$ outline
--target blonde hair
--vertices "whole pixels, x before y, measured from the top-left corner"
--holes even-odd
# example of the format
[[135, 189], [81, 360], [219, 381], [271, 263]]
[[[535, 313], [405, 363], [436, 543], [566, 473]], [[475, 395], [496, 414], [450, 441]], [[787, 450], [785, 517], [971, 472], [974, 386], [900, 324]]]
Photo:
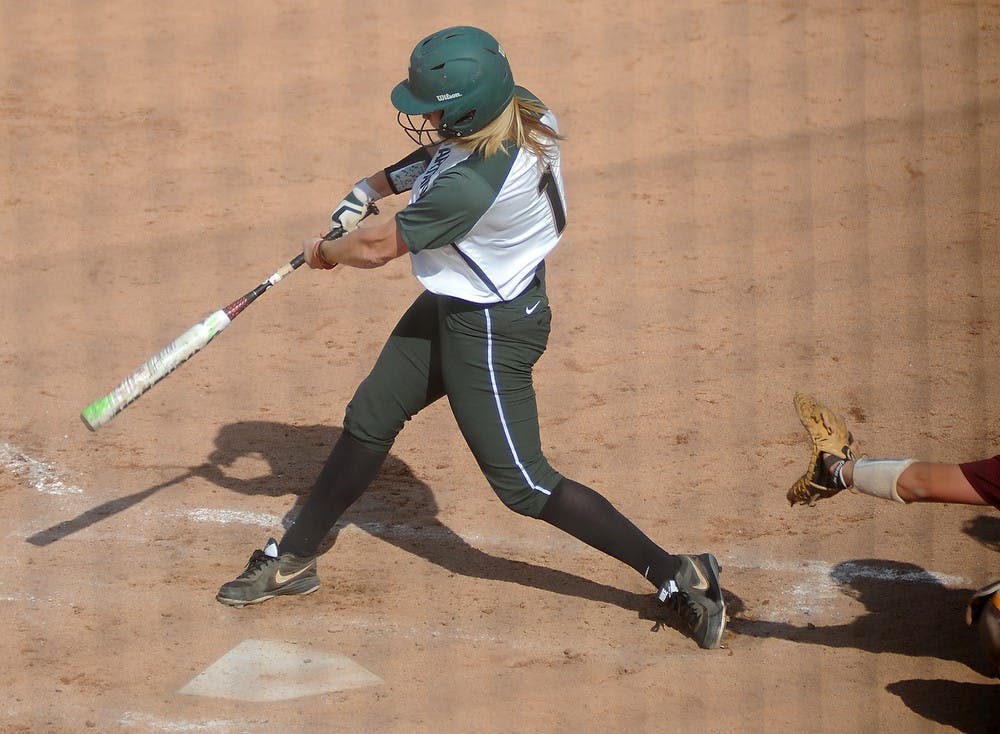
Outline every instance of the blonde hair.
[[460, 145], [482, 155], [488, 157], [501, 150], [506, 142], [512, 142], [520, 148], [525, 148], [534, 154], [541, 162], [548, 158], [552, 147], [564, 137], [540, 119], [548, 109], [538, 101], [521, 98], [515, 95], [502, 112], [482, 129], [456, 140]]

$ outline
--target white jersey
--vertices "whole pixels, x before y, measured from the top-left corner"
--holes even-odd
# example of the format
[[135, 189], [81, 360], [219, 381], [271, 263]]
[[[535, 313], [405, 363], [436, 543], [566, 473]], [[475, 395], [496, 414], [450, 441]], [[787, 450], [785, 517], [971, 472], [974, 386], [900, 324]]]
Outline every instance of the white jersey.
[[[396, 215], [403, 238], [411, 251], [412, 272], [429, 291], [478, 303], [493, 303], [515, 297], [529, 285], [540, 263], [558, 243], [565, 224], [565, 204], [558, 146], [554, 141], [543, 163], [531, 151], [510, 146], [487, 158], [473, 154], [452, 142], [443, 143], [413, 187], [409, 206]], [[549, 111], [541, 119], [552, 128], [557, 130], [555, 117]]]

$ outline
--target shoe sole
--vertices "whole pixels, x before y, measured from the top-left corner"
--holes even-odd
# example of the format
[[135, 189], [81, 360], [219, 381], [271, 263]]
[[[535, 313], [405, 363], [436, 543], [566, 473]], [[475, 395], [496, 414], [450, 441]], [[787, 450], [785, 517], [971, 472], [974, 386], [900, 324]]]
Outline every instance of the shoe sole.
[[241, 608], [245, 606], [257, 604], [278, 596], [304, 596], [313, 593], [319, 589], [319, 583], [316, 584], [304, 590], [276, 590], [272, 593], [248, 600], [227, 598], [218, 593], [216, 600], [223, 604], [236, 608]]
[[713, 649], [719, 647], [726, 628], [726, 606], [719, 579], [722, 570], [722, 566], [718, 562], [714, 555], [706, 553], [695, 556], [703, 563], [709, 567], [712, 572], [712, 576], [709, 580], [710, 587], [708, 595], [714, 600], [716, 596], [721, 607], [721, 623], [717, 634], [710, 640], [706, 640], [702, 647], [705, 649]]

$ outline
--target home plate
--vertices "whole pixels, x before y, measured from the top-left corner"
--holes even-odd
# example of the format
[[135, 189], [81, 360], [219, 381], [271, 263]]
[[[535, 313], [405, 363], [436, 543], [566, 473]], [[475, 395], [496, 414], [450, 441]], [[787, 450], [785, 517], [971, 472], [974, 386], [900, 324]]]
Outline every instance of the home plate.
[[380, 684], [383, 680], [346, 656], [334, 655], [288, 643], [260, 640], [244, 640], [179, 690], [181, 694], [249, 701], [278, 701]]

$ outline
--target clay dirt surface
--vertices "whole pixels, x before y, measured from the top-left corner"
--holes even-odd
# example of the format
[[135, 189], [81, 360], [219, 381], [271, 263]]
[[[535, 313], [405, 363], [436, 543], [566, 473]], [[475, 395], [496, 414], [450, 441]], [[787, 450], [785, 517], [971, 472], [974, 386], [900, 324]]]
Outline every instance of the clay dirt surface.
[[[971, 591], [1000, 576], [1000, 515], [991, 508], [889, 504], [846, 492], [812, 507], [789, 507], [784, 492], [803, 470], [810, 451], [790, 401], [802, 389], [844, 414], [867, 454], [966, 462], [1000, 453], [1000, 175], [1000, 7], [994, 2], [422, 2], [0, 2], [0, 526], [4, 548], [0, 565], [2, 732], [1000, 732], [1000, 686], [962, 615]], [[408, 423], [375, 485], [339, 523], [319, 561], [320, 591], [237, 610], [216, 603], [215, 593], [296, 510], [342, 427], [343, 410], [399, 315], [420, 290], [404, 257], [378, 270], [297, 271], [242, 314], [216, 341], [95, 434], [85, 430], [78, 413], [189, 326], [249, 289], [296, 254], [354, 182], [411, 151], [387, 97], [420, 37], [455, 23], [484, 26], [501, 39], [518, 80], [557, 111], [566, 139], [562, 150], [570, 225], [547, 265], [554, 331], [536, 373], [544, 448], [556, 469], [597, 489], [668, 551], [716, 553], [731, 617], [722, 650], [701, 651], [636, 573], [545, 524], [510, 513], [489, 490], [442, 400]], [[231, 696], [193, 694], [185, 687], [238, 650], [253, 663], [230, 674]], [[363, 684], [345, 688], [330, 670], [313, 676], [321, 691], [288, 698], [276, 694], [332, 660], [354, 664]], [[277, 672], [260, 650], [292, 651], [293, 669]], [[406, 203], [388, 200], [382, 218]]]

